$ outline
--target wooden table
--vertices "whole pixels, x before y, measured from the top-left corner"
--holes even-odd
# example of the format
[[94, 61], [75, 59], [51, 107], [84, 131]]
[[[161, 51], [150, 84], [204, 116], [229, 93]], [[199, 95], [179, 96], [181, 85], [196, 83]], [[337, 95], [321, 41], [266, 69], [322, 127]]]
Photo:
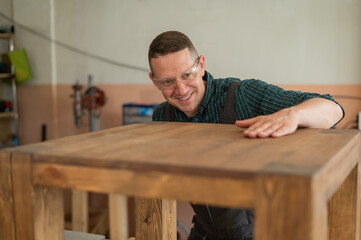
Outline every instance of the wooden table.
[[359, 239], [360, 211], [359, 182], [359, 132], [355, 130], [337, 130], [301, 129], [292, 135], [275, 139], [250, 139], [243, 137], [242, 130], [233, 125], [180, 123], [152, 123], [131, 125], [0, 151], [0, 240], [49, 239], [63, 239], [63, 215], [62, 188], [107, 193], [137, 196], [137, 211], [136, 240], [163, 239], [176, 239], [176, 200], [193, 201], [220, 206], [254, 208], [256, 213], [255, 232], [255, 240], [323, 240], [327, 239], [344, 240]]

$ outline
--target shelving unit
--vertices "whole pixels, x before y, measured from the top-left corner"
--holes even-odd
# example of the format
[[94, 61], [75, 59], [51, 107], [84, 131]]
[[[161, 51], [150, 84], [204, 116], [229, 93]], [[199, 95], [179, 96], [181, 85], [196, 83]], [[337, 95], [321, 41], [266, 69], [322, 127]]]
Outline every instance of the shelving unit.
[[[4, 99], [3, 96], [4, 89], [0, 88], [1, 90], [0, 96], [0, 100], [6, 100], [11, 101], [12, 105], [12, 111], [8, 112], [0, 112], [0, 148], [14, 146], [18, 141], [18, 115], [17, 90], [16, 81], [14, 73], [14, 68], [11, 64], [8, 70], [11, 72], [5, 73], [0, 73], [0, 83], [1, 85], [11, 89], [11, 95], [10, 99]], [[14, 51], [15, 47], [14, 35], [10, 33], [0, 33], [0, 45], [7, 44], [8, 46], [8, 51]], [[7, 84], [11, 86], [5, 86], [7, 82]], [[2, 54], [7, 52], [1, 52]], [[16, 141], [13, 139], [16, 138]]]
[[0, 79], [8, 79], [13, 77], [14, 76], [10, 73], [0, 73]]
[[0, 115], [0, 119], [11, 118], [15, 118], [16, 116], [17, 115], [13, 112], [1, 112]]

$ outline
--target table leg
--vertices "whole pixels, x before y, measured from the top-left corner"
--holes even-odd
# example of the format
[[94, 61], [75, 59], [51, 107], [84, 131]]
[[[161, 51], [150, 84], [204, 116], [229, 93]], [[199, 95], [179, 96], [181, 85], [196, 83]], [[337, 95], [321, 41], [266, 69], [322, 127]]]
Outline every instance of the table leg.
[[360, 201], [359, 190], [360, 182], [359, 171], [359, 167], [357, 164], [346, 179], [332, 197], [330, 201], [330, 217], [329, 215], [330, 240], [359, 240], [360, 236], [360, 230], [359, 232], [360, 224]]
[[77, 190], [73, 190], [72, 193], [72, 230], [75, 231], [88, 233], [88, 220], [89, 219], [88, 212], [88, 192], [84, 191]]
[[176, 211], [176, 200], [164, 199], [152, 199], [136, 198], [135, 201], [136, 223], [136, 240], [147, 240], [151, 239], [164, 240], [177, 240]]
[[35, 240], [34, 230], [34, 226], [33, 203], [34, 201], [33, 196], [33, 188], [31, 174], [31, 160], [30, 155], [26, 154], [18, 153], [12, 153], [12, 175], [13, 187], [14, 207], [15, 225], [16, 239], [19, 240], [27, 239], [28, 240]]
[[12, 172], [11, 163], [11, 154], [7, 152], [0, 152], [0, 240], [15, 240], [15, 227], [13, 197]]
[[255, 219], [255, 240], [324, 240], [328, 239], [327, 224], [327, 202], [321, 195], [314, 192], [312, 185], [311, 180], [307, 178], [287, 176], [277, 176], [271, 174], [260, 176], [256, 182], [256, 186], [257, 190], [256, 194]]
[[12, 160], [12, 177], [14, 202], [15, 224], [16, 240], [46, 240], [50, 239], [55, 240], [64, 240], [64, 212], [63, 205], [62, 190], [53, 188], [39, 187], [35, 187], [32, 185], [31, 160], [30, 155], [18, 153], [13, 153]]
[[116, 194], [112, 193], [114, 194], [109, 194], [109, 205], [110, 227], [110, 234], [111, 240], [127, 240], [129, 236], [128, 231], [128, 211], [127, 196], [119, 194]]
[[34, 217], [35, 239], [38, 240], [64, 240], [64, 210], [63, 193], [62, 189], [55, 188], [39, 187], [34, 187]]

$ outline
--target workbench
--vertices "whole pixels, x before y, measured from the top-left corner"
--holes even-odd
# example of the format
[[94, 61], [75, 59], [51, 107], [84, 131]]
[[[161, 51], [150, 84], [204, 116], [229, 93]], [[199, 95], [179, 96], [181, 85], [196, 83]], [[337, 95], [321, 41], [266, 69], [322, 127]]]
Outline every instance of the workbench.
[[243, 130], [233, 125], [214, 124], [153, 122], [123, 126], [0, 151], [0, 240], [54, 240], [63, 239], [64, 223], [62, 189], [72, 189], [102, 193], [136, 196], [136, 240], [176, 240], [176, 200], [191, 201], [217, 206], [255, 209], [255, 240], [324, 240], [328, 239], [343, 240], [359, 239], [360, 213], [360, 180], [359, 171], [360, 151], [359, 132], [355, 130], [329, 129], [299, 129], [294, 134], [278, 138], [252, 139], [243, 136]]

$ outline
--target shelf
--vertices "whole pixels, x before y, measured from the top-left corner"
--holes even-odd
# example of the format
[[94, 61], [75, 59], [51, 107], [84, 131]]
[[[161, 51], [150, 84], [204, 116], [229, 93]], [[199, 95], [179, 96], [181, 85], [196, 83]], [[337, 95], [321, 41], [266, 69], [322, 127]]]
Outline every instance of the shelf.
[[0, 33], [0, 38], [8, 38], [8, 39], [12, 38], [12, 34], [10, 33]]
[[0, 73], [0, 79], [8, 79], [13, 77], [14, 75], [10, 73]]
[[[4, 63], [5, 61], [8, 69], [4, 73], [0, 73], [0, 87], [2, 92], [9, 92], [9, 94], [5, 94], [7, 99], [11, 102], [13, 107], [12, 111], [0, 112], [0, 147], [9, 147], [18, 145], [18, 138], [14, 139], [9, 139], [9, 136], [19, 136], [18, 125], [19, 125], [18, 118], [17, 105], [17, 92], [16, 79], [15, 75], [13, 71], [13, 65], [11, 65], [11, 61], [7, 59], [3, 59]], [[3, 45], [8, 41], [8, 50], [13, 51], [15, 47], [15, 39], [13, 33], [0, 33], [0, 44]], [[5, 48], [2, 48], [0, 54], [6, 53]], [[10, 84], [11, 89], [3, 86]], [[11, 92], [11, 98], [8, 96]]]
[[15, 118], [16, 116], [17, 115], [13, 112], [0, 112], [0, 119], [11, 118]]

